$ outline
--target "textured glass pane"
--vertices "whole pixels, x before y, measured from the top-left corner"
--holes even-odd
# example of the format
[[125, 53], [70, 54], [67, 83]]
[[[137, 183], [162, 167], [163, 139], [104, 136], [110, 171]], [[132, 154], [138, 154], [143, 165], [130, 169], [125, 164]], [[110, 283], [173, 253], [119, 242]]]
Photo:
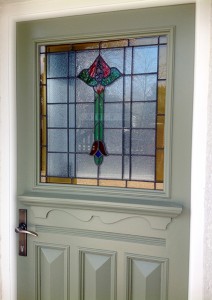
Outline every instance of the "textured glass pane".
[[165, 45], [163, 45], [159, 47], [159, 76], [158, 74], [159, 79], [166, 79], [167, 67], [167, 62], [166, 64], [167, 58], [167, 46]]
[[112, 154], [121, 154], [122, 152], [122, 130], [120, 129], [105, 129], [104, 134], [104, 138], [105, 142], [106, 150], [109, 155]]
[[68, 80], [66, 79], [48, 79], [47, 82], [47, 97], [48, 103], [63, 103], [67, 102], [67, 92]]
[[131, 108], [130, 110], [131, 105], [130, 103], [126, 103], [124, 106], [124, 127], [126, 128], [130, 128], [131, 126]]
[[76, 58], [76, 53], [74, 51], [70, 51], [69, 54], [69, 76], [75, 76], [76, 68], [75, 60]]
[[162, 44], [163, 43], [167, 43], [168, 39], [167, 41], [167, 36], [161, 36], [159, 39], [159, 43]]
[[84, 152], [88, 154], [90, 153], [94, 139], [93, 130], [91, 129], [79, 129], [77, 130], [76, 131], [76, 152]]
[[75, 79], [70, 79], [69, 82], [69, 102], [74, 103], [75, 103], [76, 92], [75, 85], [76, 82]]
[[128, 129], [124, 129], [124, 154], [130, 154], [130, 130]]
[[130, 157], [128, 156], [124, 156], [124, 166], [123, 175], [123, 179], [129, 180], [130, 170]]
[[67, 127], [67, 105], [60, 104], [62, 105], [57, 104], [55, 105], [48, 105], [48, 127]]
[[75, 131], [74, 129], [70, 129], [69, 132], [69, 152], [75, 152]]
[[103, 179], [103, 178], [114, 179], [122, 179], [122, 156], [111, 156], [113, 155], [105, 157], [102, 165], [100, 168], [100, 173], [99, 177]]
[[165, 106], [166, 90], [166, 81], [159, 81], [158, 84], [158, 114], [165, 114]]
[[133, 101], [145, 101], [152, 100], [152, 101], [156, 100], [157, 80], [157, 76], [155, 75], [136, 75], [138, 76], [133, 76], [132, 86], [133, 90], [133, 96], [132, 94]]
[[156, 103], [150, 103], [146, 102], [144, 103], [133, 103], [132, 106], [132, 127], [135, 128], [155, 128], [156, 108]]
[[54, 77], [67, 77], [68, 75], [68, 53], [51, 53], [47, 54], [47, 77], [51, 78]]
[[156, 46], [151, 46], [147, 47], [136, 47], [134, 48], [133, 65], [133, 73], [135, 74], [144, 73], [148, 73], [157, 72], [157, 65], [158, 47]]
[[94, 162], [94, 158], [88, 154], [77, 154], [76, 157], [76, 177], [89, 178], [96, 178], [97, 176], [97, 167]]
[[146, 37], [142, 38], [130, 39], [129, 45], [130, 44], [132, 46], [150, 45], [153, 45], [158, 43], [158, 37]]
[[105, 103], [105, 109], [104, 120], [105, 120], [104, 124], [105, 128], [122, 128], [122, 112], [123, 108], [121, 103], [119, 104], [113, 104]]
[[99, 51], [97, 50], [84, 50], [86, 51], [81, 51], [76, 53], [76, 72], [77, 76], [83, 69], [88, 69], [92, 64], [95, 60], [99, 54]]
[[68, 159], [67, 154], [55, 153], [49, 153], [48, 156], [48, 173], [47, 171], [48, 176], [66, 177], [68, 176]]
[[104, 91], [105, 98], [105, 102], [112, 102], [123, 101], [123, 78], [120, 78], [117, 80], [109, 86], [105, 88], [105, 93]]
[[69, 157], [69, 177], [75, 177], [75, 156], [74, 154], [70, 154]]
[[93, 88], [92, 88], [86, 84], [82, 81], [78, 79], [76, 81], [76, 102], [93, 102], [94, 100], [94, 92]]
[[131, 147], [131, 154], [152, 155], [156, 154], [155, 153], [155, 130], [132, 130]]
[[115, 67], [122, 73], [123, 73], [124, 57], [124, 49], [119, 49], [119, 48], [117, 49], [109, 49], [101, 50], [100, 53], [103, 58], [107, 64], [111, 67]]
[[94, 104], [77, 104], [76, 107], [76, 127], [79, 128], [93, 128], [94, 126]]
[[125, 51], [125, 74], [131, 74], [132, 72], [132, 47], [128, 47], [130, 48], [126, 48]]
[[77, 127], [75, 125], [75, 106], [74, 104], [70, 104], [69, 107], [69, 128], [73, 128]]
[[154, 181], [154, 174], [155, 158], [151, 157], [146, 157], [134, 156], [133, 158], [132, 156], [131, 175], [131, 179], [134, 180], [139, 180]]
[[129, 76], [125, 76], [124, 79], [124, 101], [131, 101], [131, 77]]
[[48, 132], [48, 151], [53, 152], [67, 152], [67, 130], [65, 129], [49, 129]]

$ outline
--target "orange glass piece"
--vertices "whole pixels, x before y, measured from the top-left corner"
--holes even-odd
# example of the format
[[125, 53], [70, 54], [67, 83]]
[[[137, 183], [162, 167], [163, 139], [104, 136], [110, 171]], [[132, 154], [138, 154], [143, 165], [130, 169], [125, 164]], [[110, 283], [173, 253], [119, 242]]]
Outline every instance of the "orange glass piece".
[[127, 181], [127, 187], [130, 188], [148, 189], [153, 190], [154, 188], [154, 182], [147, 182], [131, 181]]
[[165, 120], [165, 116], [157, 116], [157, 148], [164, 148], [164, 132]]
[[162, 150], [157, 150], [156, 153], [156, 181], [159, 182], [163, 182], [164, 178], [164, 151]]
[[159, 81], [158, 86], [158, 109], [157, 113], [160, 114], [165, 114], [165, 107], [166, 91], [166, 82], [164, 81]]

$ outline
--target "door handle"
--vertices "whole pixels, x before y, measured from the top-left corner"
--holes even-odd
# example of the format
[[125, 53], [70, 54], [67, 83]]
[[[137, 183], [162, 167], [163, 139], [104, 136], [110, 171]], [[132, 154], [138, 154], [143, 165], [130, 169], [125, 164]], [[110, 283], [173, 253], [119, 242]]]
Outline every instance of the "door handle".
[[21, 223], [20, 225], [19, 223], [19, 227], [16, 227], [15, 230], [16, 233], [28, 234], [36, 237], [39, 235], [35, 232], [33, 231], [30, 231], [26, 230], [26, 225], [25, 223]]
[[19, 209], [19, 226], [15, 228], [15, 232], [19, 234], [19, 255], [22, 256], [27, 256], [27, 235], [29, 235], [37, 237], [38, 235], [36, 232], [27, 230], [27, 210], [25, 209]]

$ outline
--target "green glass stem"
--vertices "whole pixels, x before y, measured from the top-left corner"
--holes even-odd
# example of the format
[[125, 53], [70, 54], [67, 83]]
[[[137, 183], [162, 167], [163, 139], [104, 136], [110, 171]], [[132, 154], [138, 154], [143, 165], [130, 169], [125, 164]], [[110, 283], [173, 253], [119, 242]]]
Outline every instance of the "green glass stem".
[[[102, 141], [103, 143], [104, 122], [104, 91], [99, 94], [96, 92], [95, 91], [94, 97], [95, 101], [94, 106], [94, 141]], [[98, 165], [100, 165], [101, 164], [103, 160], [103, 156], [99, 157], [99, 158], [95, 156], [94, 159], [95, 163]]]

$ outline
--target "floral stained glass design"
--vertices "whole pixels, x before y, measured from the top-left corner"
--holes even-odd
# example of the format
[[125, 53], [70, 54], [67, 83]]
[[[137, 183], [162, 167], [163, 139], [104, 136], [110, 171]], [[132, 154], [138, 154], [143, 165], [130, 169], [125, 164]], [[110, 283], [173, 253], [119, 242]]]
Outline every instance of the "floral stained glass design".
[[142, 37], [127, 39], [59, 45], [40, 45], [40, 183], [56, 183], [148, 189], [153, 190], [163, 190], [164, 174], [164, 145], [165, 111], [167, 68], [167, 35]]

